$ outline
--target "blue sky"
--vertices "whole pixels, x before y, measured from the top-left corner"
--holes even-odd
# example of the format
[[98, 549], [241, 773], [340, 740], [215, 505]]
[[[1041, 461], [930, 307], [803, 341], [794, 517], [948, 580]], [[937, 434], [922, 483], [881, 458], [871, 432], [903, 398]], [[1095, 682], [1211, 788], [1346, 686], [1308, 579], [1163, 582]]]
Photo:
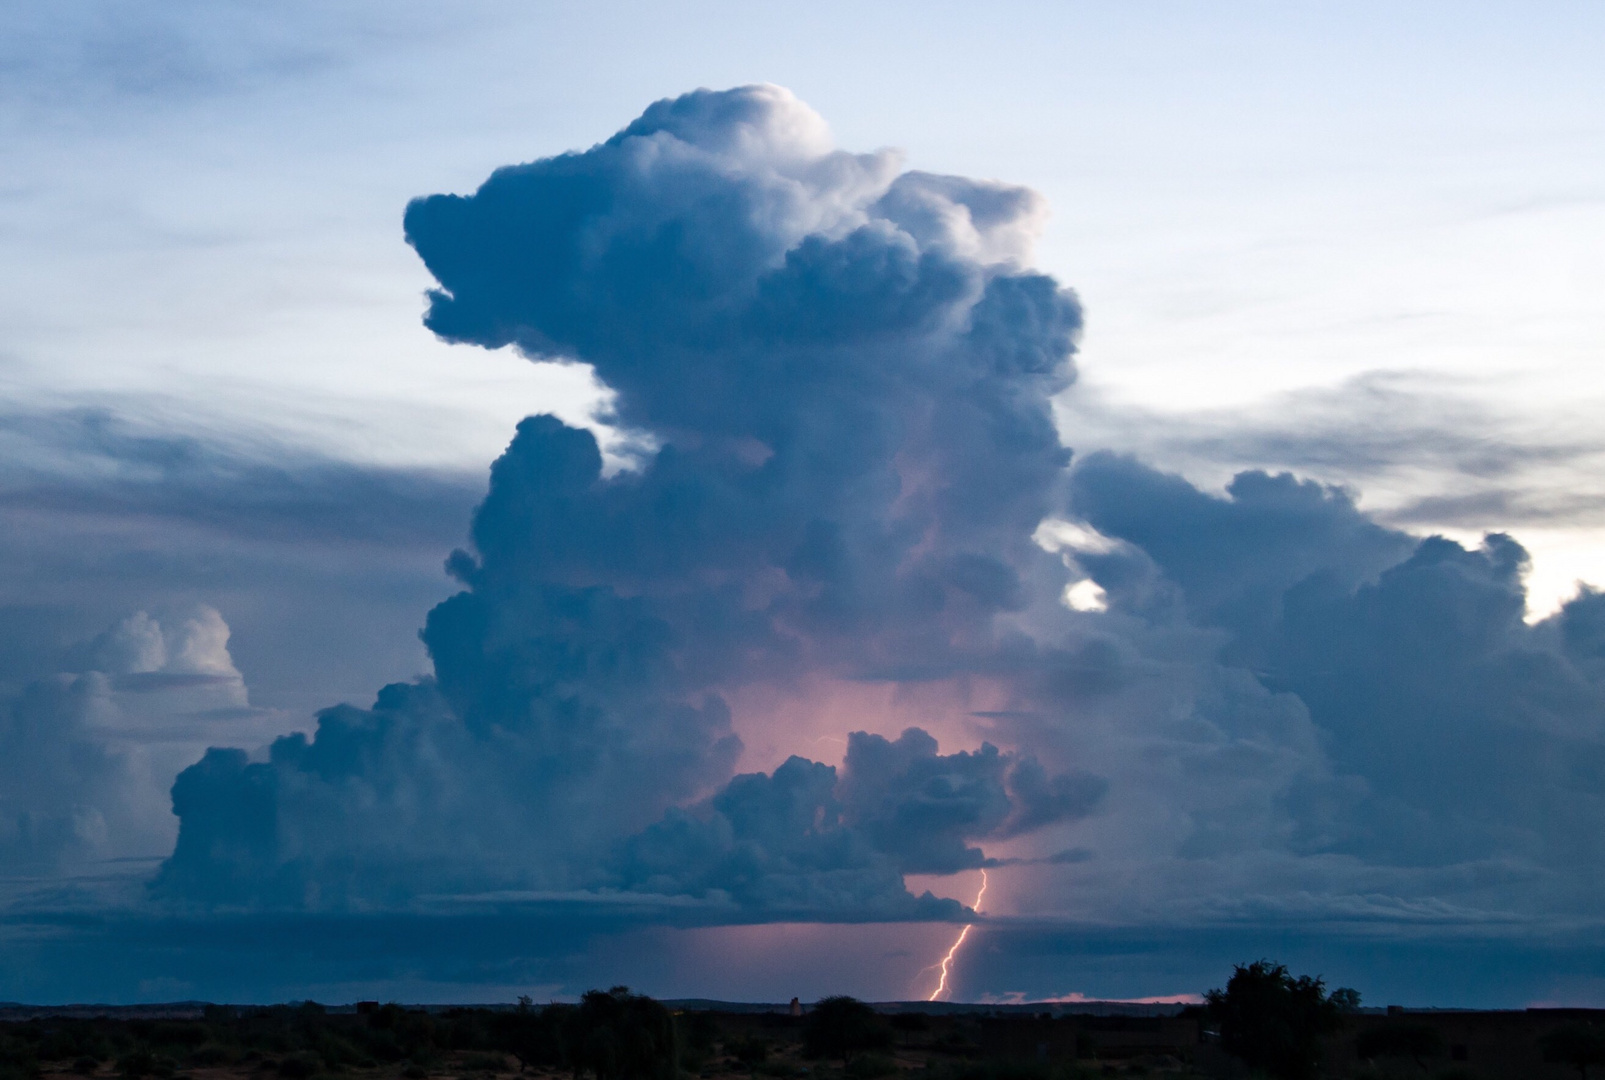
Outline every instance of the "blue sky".
[[[1600, 13], [1587, 5], [989, 5], [455, 5], [78, 5], [1, 14], [0, 405], [0, 667], [11, 768], [0, 768], [7, 997], [32, 1000], [385, 996], [462, 1000], [626, 982], [651, 992], [706, 996], [922, 996], [986, 865], [994, 885], [955, 975], [960, 997], [1188, 994], [1265, 952], [1382, 996], [1467, 1004], [1599, 1000], [1599, 914], [1591, 872], [1605, 754], [1598, 605], [1576, 582], [1605, 582], [1596, 352], [1605, 336]], [[593, 225], [558, 225], [560, 165], [535, 165], [471, 204], [415, 198], [475, 192], [497, 168], [593, 147], [677, 94], [757, 84], [788, 88], [684, 101], [578, 165]], [[678, 254], [630, 238], [638, 220], [691, 239]], [[70, 959], [86, 950], [118, 958], [91, 977]], [[571, 241], [585, 272], [542, 261]], [[252, 951], [282, 933], [306, 949]]]

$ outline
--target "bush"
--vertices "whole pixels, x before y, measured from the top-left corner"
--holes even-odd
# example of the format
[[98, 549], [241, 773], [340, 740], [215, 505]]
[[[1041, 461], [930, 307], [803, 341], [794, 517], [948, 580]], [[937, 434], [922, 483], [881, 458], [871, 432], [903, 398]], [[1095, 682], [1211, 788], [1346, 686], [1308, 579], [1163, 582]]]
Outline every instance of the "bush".
[[1340, 1014], [1349, 1015], [1358, 1014], [1361, 1004], [1361, 994], [1352, 988], [1340, 987], [1331, 992], [1328, 999], [1334, 1009]]
[[880, 1016], [867, 1004], [847, 996], [834, 996], [820, 1000], [808, 1014], [804, 1024], [804, 1053], [811, 1058], [839, 1058], [848, 1062], [856, 1052], [886, 1047], [890, 1041], [890, 1030]]
[[567, 1012], [563, 1042], [570, 1066], [577, 1072], [591, 1071], [598, 1080], [677, 1080], [679, 1054], [678, 1037], [674, 1018], [662, 1004], [646, 996], [633, 994], [622, 985], [605, 992], [597, 990], [585, 993], [577, 1009]]
[[1321, 1038], [1340, 1024], [1338, 1007], [1326, 996], [1322, 979], [1305, 976], [1293, 978], [1285, 966], [1262, 961], [1236, 967], [1224, 990], [1211, 990], [1206, 997], [1210, 1016], [1220, 1025], [1222, 1047], [1248, 1064], [1283, 1080], [1308, 1080], [1315, 1075], [1319, 1062]]
[[521, 1071], [528, 1067], [555, 1067], [565, 1064], [563, 1029], [574, 1007], [553, 1005], [539, 1010], [532, 1008], [526, 1000], [514, 1011], [494, 1014], [488, 1022], [488, 1038], [491, 1046], [517, 1058]]

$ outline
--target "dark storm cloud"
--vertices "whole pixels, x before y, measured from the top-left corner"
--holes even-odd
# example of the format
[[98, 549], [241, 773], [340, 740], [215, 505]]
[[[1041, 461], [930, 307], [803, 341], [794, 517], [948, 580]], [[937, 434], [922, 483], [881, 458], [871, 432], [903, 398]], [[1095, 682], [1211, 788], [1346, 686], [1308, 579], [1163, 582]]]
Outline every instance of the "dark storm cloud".
[[1270, 658], [1273, 679], [1297, 693], [1328, 737], [1334, 767], [1365, 779], [1370, 797], [1349, 822], [1335, 820], [1329, 845], [1395, 861], [1446, 862], [1502, 856], [1530, 860], [1568, 877], [1554, 886], [1595, 892], [1599, 824], [1605, 812], [1605, 692], [1589, 664], [1598, 645], [1583, 631], [1598, 604], [1591, 594], [1572, 601], [1557, 618], [1571, 636], [1525, 625], [1521, 582], [1527, 554], [1511, 539], [1495, 533], [1476, 551], [1436, 538], [1423, 541], [1409, 559], [1352, 592], [1314, 578], [1286, 594], [1282, 631]]
[[[608, 912], [613, 926], [960, 918], [960, 907], [907, 889], [903, 876], [988, 868], [1017, 910], [1108, 926], [1191, 928], [1210, 941], [1258, 940], [1245, 927], [1328, 935], [1555, 935], [1598, 922], [1598, 828], [1605, 813], [1605, 604], [1587, 590], [1542, 624], [1523, 622], [1525, 553], [1497, 534], [1475, 548], [1405, 533], [1360, 510], [1351, 490], [1265, 470], [1243, 471], [1217, 496], [1131, 457], [1091, 452], [1073, 466], [1053, 421], [1052, 398], [1071, 384], [1079, 307], [1050, 277], [1024, 269], [1041, 202], [1007, 185], [899, 171], [893, 155], [836, 152], [818, 118], [781, 90], [763, 87], [661, 101], [617, 136], [588, 150], [496, 171], [474, 195], [427, 197], [408, 207], [406, 235], [437, 279], [427, 322], [449, 340], [589, 363], [614, 394], [614, 423], [643, 449], [631, 468], [606, 473], [596, 436], [541, 415], [520, 423], [448, 568], [461, 589], [429, 611], [422, 634], [433, 674], [318, 713], [317, 731], [211, 750], [172, 787], [181, 833], [153, 888], [156, 911], [386, 914], [499, 911], [511, 919]], [[330, 552], [371, 551], [401, 567], [429, 545], [450, 546], [453, 481], [261, 461], [178, 440], [126, 436], [83, 415], [35, 426], [97, 467], [95, 482], [49, 480], [24, 459], [4, 506], [37, 519], [172, 523], [175, 533]], [[797, 758], [736, 777], [740, 738], [814, 708], [851, 734], [840, 765]], [[1500, 484], [1524, 468], [1584, 461], [1586, 446], [1511, 456], [1445, 424], [1435, 448], [1461, 474]], [[183, 671], [127, 662], [104, 683], [121, 704], [197, 687]], [[1319, 427], [1277, 450], [1373, 467], [1393, 451]], [[100, 641], [80, 631], [70, 675], [140, 652], [138, 624]], [[66, 721], [40, 752], [69, 753], [79, 730]], [[1274, 450], [1252, 432], [1217, 457]], [[75, 813], [38, 798], [62, 838]], [[954, 704], [946, 717], [912, 712], [930, 701]], [[1409, 418], [1386, 394], [1378, 413]]]
[[1103, 781], [1086, 775], [1048, 777], [1035, 758], [1000, 752], [988, 743], [975, 753], [939, 754], [936, 739], [914, 727], [893, 740], [862, 732], [851, 733], [842, 771], [794, 756], [772, 773], [738, 776], [704, 805], [685, 811], [671, 810], [666, 819], [625, 842], [619, 880], [640, 891], [728, 896], [737, 906], [770, 914], [840, 912], [857, 916], [954, 917], [959, 905], [926, 895], [917, 900], [902, 893], [903, 873], [950, 873], [989, 865], [983, 851], [970, 842], [1012, 836], [1091, 813], [1103, 794]]
[[840, 914], [850, 918], [939, 918], [959, 915], [959, 905], [927, 895], [917, 900], [905, 893], [897, 860], [878, 847], [870, 836], [848, 824], [836, 792], [838, 779], [835, 768], [794, 756], [770, 774], [738, 775], [705, 806], [688, 811], [671, 810], [662, 821], [626, 841], [618, 872], [621, 883], [640, 891], [711, 897], [774, 917]]
[[[1241, 473], [1229, 484], [1225, 500], [1204, 494], [1179, 477], [1160, 473], [1128, 457], [1099, 453], [1088, 456], [1073, 473], [1072, 503], [1077, 513], [1102, 533], [1124, 540], [1154, 562], [1165, 579], [1182, 589], [1190, 619], [1205, 626], [1228, 626], [1246, 637], [1265, 633], [1275, 619], [1285, 590], [1317, 571], [1334, 578], [1340, 586], [1350, 586], [1403, 558], [1414, 544], [1409, 536], [1381, 527], [1359, 512], [1346, 492], [1284, 474]], [[1119, 552], [1082, 557], [1097, 578], [1100, 565], [1108, 565], [1110, 585], [1132, 573], [1113, 569], [1131, 556]]]
[[1222, 500], [1126, 459], [1095, 455], [1079, 466], [1072, 503], [1099, 531], [1131, 546], [1081, 558], [1094, 577], [1107, 580], [1112, 608], [1160, 618], [1146, 594], [1123, 587], [1134, 561], [1152, 560], [1151, 570], [1191, 616], [1226, 632], [1218, 656], [1249, 666], [1268, 690], [1293, 696], [1319, 736], [1321, 752], [1278, 795], [1282, 850], [1305, 857], [1354, 859], [1341, 874], [1355, 894], [1427, 897], [1470, 920], [1473, 911], [1596, 915], [1599, 824], [1605, 814], [1605, 689], [1599, 665], [1598, 594], [1586, 589], [1551, 619], [1533, 626], [1524, 622], [1526, 553], [1509, 537], [1494, 533], [1473, 550], [1439, 537], [1417, 540], [1369, 524], [1341, 492], [1262, 473], [1241, 473]]
[[880, 849], [896, 857], [901, 872], [948, 873], [984, 866], [985, 855], [969, 841], [987, 838], [1005, 838], [1083, 816], [1094, 810], [1106, 786], [1101, 779], [1081, 774], [1049, 777], [1035, 757], [1001, 752], [987, 743], [976, 752], [939, 755], [936, 741], [918, 728], [906, 730], [894, 741], [857, 731], [849, 736], [842, 790], [848, 819], [865, 832]]
[[[762, 87], [662, 101], [613, 138], [586, 151], [497, 170], [474, 195], [422, 198], [407, 209], [406, 235], [438, 280], [426, 321], [449, 340], [586, 361], [616, 394], [614, 422], [649, 448], [634, 468], [606, 475], [594, 435], [541, 416], [521, 423], [449, 568], [464, 589], [430, 612], [423, 633], [435, 677], [383, 690], [372, 709], [326, 709], [315, 737], [280, 739], [265, 761], [217, 750], [174, 787], [183, 832], [157, 889], [173, 901], [330, 910], [415, 905], [441, 895], [623, 897], [716, 919], [933, 917], [953, 909], [905, 891], [902, 875], [1009, 866], [1022, 891], [1104, 921], [1229, 923], [1266, 919], [1492, 924], [1590, 913], [1603, 729], [1593, 593], [1538, 627], [1523, 623], [1522, 552], [1500, 536], [1473, 551], [1378, 524], [1341, 487], [1248, 470], [1217, 497], [1128, 457], [1094, 452], [1072, 469], [1051, 418], [1050, 398], [1070, 384], [1079, 309], [1054, 281], [1022, 268], [1041, 205], [1021, 189], [897, 170], [893, 157], [834, 151], [818, 118], [781, 90]], [[801, 693], [818, 679], [974, 694], [972, 729], [991, 744], [943, 755], [924, 724], [895, 739], [855, 732], [841, 768], [794, 757], [772, 772], [729, 777], [741, 748], [730, 703]], [[1446, 435], [1444, 454], [1488, 477], [1503, 467]]]
[[[781, 89], [758, 87], [661, 101], [614, 138], [588, 151], [499, 170], [472, 196], [431, 196], [408, 207], [406, 234], [439, 281], [426, 322], [447, 339], [588, 361], [615, 393], [615, 422], [660, 444], [638, 469], [604, 477], [596, 438], [545, 416], [527, 419], [494, 469], [465, 550], [448, 563], [466, 589], [431, 611], [424, 630], [435, 680], [386, 690], [373, 710], [327, 710], [310, 745], [281, 741], [265, 765], [216, 756], [179, 781], [183, 834], [161, 882], [168, 895], [280, 904], [398, 903], [416, 889], [593, 887], [608, 882], [605, 853], [628, 836], [627, 884], [701, 894], [721, 889], [750, 910], [918, 914], [898, 871], [978, 865], [965, 839], [1017, 833], [1088, 812], [1097, 782], [1063, 777], [994, 750], [940, 758], [923, 732], [885, 746], [902, 763], [880, 768], [873, 742], [856, 742], [844, 774], [800, 761], [769, 777], [740, 777], [693, 818], [676, 809], [723, 785], [740, 750], [725, 697], [741, 686], [829, 671], [850, 679], [894, 670], [944, 678], [992, 668], [1019, 645], [998, 619], [1051, 604], [1064, 569], [1030, 535], [1053, 506], [1067, 459], [1052, 422], [1048, 396], [1068, 384], [1078, 307], [1051, 279], [1018, 268], [1041, 205], [1021, 188], [897, 171], [893, 156], [834, 152], [820, 120]], [[811, 826], [840, 800], [841, 829]], [[738, 887], [734, 862], [760, 860]]]

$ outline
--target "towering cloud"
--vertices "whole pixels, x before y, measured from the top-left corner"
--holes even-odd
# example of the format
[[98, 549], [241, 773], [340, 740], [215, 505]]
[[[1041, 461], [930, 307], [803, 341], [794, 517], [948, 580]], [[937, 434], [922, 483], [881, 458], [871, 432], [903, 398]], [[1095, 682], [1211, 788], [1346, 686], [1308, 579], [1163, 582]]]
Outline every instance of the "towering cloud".
[[[1050, 405], [1071, 384], [1080, 313], [1074, 296], [1026, 264], [1043, 207], [1027, 190], [901, 170], [894, 155], [837, 152], [818, 117], [779, 88], [751, 87], [659, 102], [605, 144], [495, 172], [473, 195], [421, 198], [406, 210], [406, 235], [437, 280], [426, 324], [449, 341], [589, 364], [615, 395], [611, 423], [636, 450], [628, 468], [607, 469], [594, 434], [541, 415], [525, 420], [492, 472], [466, 547], [446, 562], [462, 590], [430, 611], [423, 633], [434, 675], [383, 689], [370, 709], [339, 705], [262, 756], [213, 749], [172, 790], [182, 831], [156, 883], [158, 895], [202, 904], [348, 910], [431, 904], [441, 897], [620, 898], [716, 920], [954, 916], [956, 905], [906, 891], [903, 878], [1007, 863], [998, 909], [1120, 922], [1508, 922], [1596, 914], [1599, 827], [1605, 814], [1605, 604], [1586, 591], [1548, 623], [1523, 622], [1523, 551], [1501, 535], [1471, 549], [1378, 526], [1343, 489], [1248, 471], [1217, 496], [1130, 459], [1094, 452], [1072, 465]], [[839, 766], [816, 760], [829, 739], [846, 748]]]
[[[490, 491], [473, 519], [472, 550], [454, 553], [447, 566], [466, 588], [431, 612], [424, 631], [435, 679], [384, 690], [373, 708], [326, 710], [315, 739], [280, 739], [266, 762], [219, 750], [181, 778], [173, 793], [184, 830], [159, 883], [165, 892], [206, 900], [316, 906], [400, 902], [419, 890], [617, 887], [727, 896], [749, 908], [822, 912], [914, 912], [901, 871], [962, 869], [984, 858], [970, 843], [1085, 815], [1101, 790], [1092, 777], [1050, 774], [1027, 753], [938, 755], [933, 738], [915, 729], [894, 742], [856, 735], [843, 772], [799, 760], [720, 790], [740, 755], [729, 695], [814, 678], [887, 681], [989, 677], [1032, 652], [1031, 623], [1054, 616], [1065, 569], [1030, 537], [1056, 505], [1068, 458], [1051, 420], [1049, 396], [1069, 384], [1079, 308], [1051, 279], [1022, 268], [1041, 203], [1022, 188], [898, 171], [894, 155], [835, 152], [819, 118], [778, 87], [755, 87], [661, 101], [613, 139], [590, 150], [498, 171], [472, 197], [434, 196], [408, 207], [406, 234], [442, 285], [432, 296], [427, 325], [450, 340], [588, 362], [616, 394], [614, 423], [652, 447], [635, 468], [606, 476], [595, 436], [544, 416], [527, 419], [492, 472]], [[727, 881], [750, 855], [745, 886]]]

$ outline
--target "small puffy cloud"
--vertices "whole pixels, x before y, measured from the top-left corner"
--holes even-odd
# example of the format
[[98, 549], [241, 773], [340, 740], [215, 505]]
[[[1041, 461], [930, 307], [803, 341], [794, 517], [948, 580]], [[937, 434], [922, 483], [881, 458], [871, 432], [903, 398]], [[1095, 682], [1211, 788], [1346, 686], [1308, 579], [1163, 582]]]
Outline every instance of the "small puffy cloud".
[[175, 824], [167, 808], [167, 789], [178, 772], [213, 739], [258, 730], [248, 722], [256, 716], [228, 650], [229, 628], [217, 610], [202, 606], [159, 619], [139, 610], [65, 655], [81, 658], [76, 670], [36, 678], [0, 708], [0, 867], [48, 871], [112, 857], [157, 855], [172, 845]]
[[132, 674], [158, 671], [167, 664], [167, 642], [159, 624], [142, 610], [125, 618], [98, 637], [91, 645], [91, 663], [98, 670], [115, 674]]

